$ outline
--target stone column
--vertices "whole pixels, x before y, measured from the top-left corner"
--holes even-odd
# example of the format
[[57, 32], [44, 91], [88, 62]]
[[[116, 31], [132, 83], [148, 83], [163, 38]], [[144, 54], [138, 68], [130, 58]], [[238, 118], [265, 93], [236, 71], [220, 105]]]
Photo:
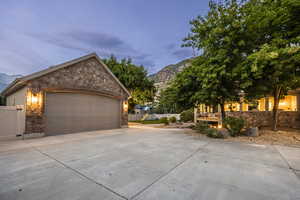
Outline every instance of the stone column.
[[197, 123], [197, 117], [198, 111], [198, 107], [195, 107], [194, 110], [194, 123]]

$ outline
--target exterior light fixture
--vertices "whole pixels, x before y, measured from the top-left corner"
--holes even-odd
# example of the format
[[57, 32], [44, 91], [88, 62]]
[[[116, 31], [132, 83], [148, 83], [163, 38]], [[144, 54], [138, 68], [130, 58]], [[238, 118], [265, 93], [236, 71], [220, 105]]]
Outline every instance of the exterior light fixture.
[[42, 112], [42, 101], [43, 97], [42, 92], [35, 92], [35, 93], [30, 90], [28, 90], [27, 95], [27, 99], [26, 106], [29, 113], [34, 114], [41, 114]]
[[33, 104], [38, 103], [38, 99], [37, 95], [33, 95], [31, 98], [31, 103]]
[[128, 112], [128, 103], [129, 102], [125, 101], [123, 103], [123, 110], [124, 112]]

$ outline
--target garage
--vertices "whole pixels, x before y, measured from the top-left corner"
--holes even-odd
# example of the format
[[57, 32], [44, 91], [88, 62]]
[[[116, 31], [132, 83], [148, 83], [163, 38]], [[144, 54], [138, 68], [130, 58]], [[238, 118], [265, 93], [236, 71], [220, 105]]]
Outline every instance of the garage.
[[60, 134], [73, 133], [85, 131], [92, 131], [96, 130], [107, 129], [120, 128], [120, 100], [98, 95], [94, 95], [73, 93], [47, 93], [46, 96], [45, 109], [46, 129], [45, 131], [46, 135], [55, 135]]
[[131, 95], [128, 91], [118, 79], [94, 52], [88, 55], [57, 65], [49, 67], [43, 70], [17, 79], [2, 92], [2, 95], [6, 97], [7, 102], [7, 106], [16, 106], [23, 105], [25, 114], [24, 122], [25, 126], [24, 131], [20, 134], [26, 137], [30, 135], [47, 136], [99, 130], [128, 127], [128, 99]]

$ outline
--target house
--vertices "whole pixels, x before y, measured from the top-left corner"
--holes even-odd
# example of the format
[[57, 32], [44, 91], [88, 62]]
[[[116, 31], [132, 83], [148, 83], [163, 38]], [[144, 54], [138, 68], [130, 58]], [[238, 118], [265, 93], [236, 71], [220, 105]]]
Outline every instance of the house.
[[150, 107], [149, 106], [141, 105], [137, 104], [139, 105], [135, 105], [134, 108], [134, 113], [137, 114], [143, 114], [147, 113], [150, 109]]
[[[272, 122], [272, 116], [270, 111], [272, 111], [274, 104], [274, 98], [270, 96], [259, 99], [254, 103], [243, 103], [243, 101], [239, 102], [227, 102], [225, 105], [225, 110], [228, 116], [241, 117], [247, 120], [251, 126], [269, 126]], [[289, 92], [288, 91], [288, 95], [284, 96], [284, 98], [280, 99], [278, 108], [279, 112], [279, 125], [283, 127], [293, 127], [300, 128], [300, 88], [297, 89]], [[207, 121], [210, 123], [215, 124], [220, 126], [221, 121], [220, 112], [220, 107], [213, 107], [201, 104], [195, 109], [195, 122], [202, 121]]]
[[1, 94], [6, 98], [7, 106], [12, 106], [23, 105], [25, 112], [25, 134], [31, 134], [36, 133], [44, 135], [53, 135], [105, 129], [110, 129], [123, 127], [128, 125], [128, 99], [131, 95], [127, 90], [95, 53], [93, 53], [46, 69], [17, 79], [8, 86]]

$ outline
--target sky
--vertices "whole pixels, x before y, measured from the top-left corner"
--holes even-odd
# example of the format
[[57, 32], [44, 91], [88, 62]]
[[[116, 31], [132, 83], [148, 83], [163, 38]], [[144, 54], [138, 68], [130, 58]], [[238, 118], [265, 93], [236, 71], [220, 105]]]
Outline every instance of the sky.
[[181, 48], [182, 40], [189, 33], [190, 27], [189, 21], [199, 15], [205, 15], [208, 10], [208, 0], [51, 0], [47, 1], [37, 0], [5, 0], [0, 3], [0, 73], [15, 74], [20, 74], [24, 75], [41, 70], [50, 66], [62, 63], [95, 51], [103, 59], [113, 54], [119, 58], [131, 58], [134, 64], [142, 65], [147, 69], [149, 74], [155, 73], [164, 66], [175, 63], [192, 56], [192, 50], [188, 48]]

